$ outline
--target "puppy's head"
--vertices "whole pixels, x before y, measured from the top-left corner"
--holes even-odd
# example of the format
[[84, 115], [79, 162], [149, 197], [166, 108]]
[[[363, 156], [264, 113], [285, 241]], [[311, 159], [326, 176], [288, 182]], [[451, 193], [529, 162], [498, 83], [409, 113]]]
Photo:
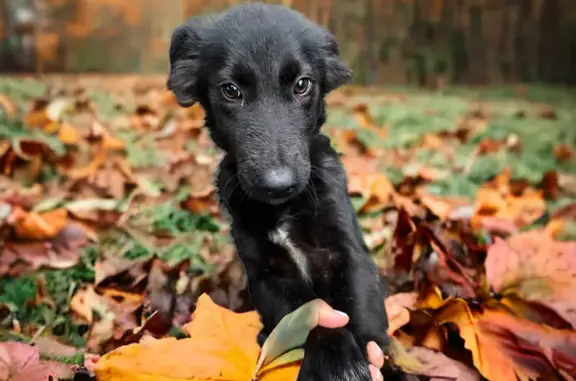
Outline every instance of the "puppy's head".
[[226, 151], [236, 164], [240, 184], [250, 197], [272, 204], [281, 203], [302, 192], [309, 180], [311, 169], [309, 150], [312, 138], [318, 133], [325, 116], [323, 99], [327, 93], [347, 82], [352, 74], [340, 59], [338, 46], [329, 32], [303, 17], [300, 13], [280, 6], [249, 3], [231, 9], [214, 17], [194, 17], [174, 31], [170, 48], [170, 70], [168, 85], [180, 104], [186, 108], [199, 101], [206, 112], [206, 123], [216, 144]]

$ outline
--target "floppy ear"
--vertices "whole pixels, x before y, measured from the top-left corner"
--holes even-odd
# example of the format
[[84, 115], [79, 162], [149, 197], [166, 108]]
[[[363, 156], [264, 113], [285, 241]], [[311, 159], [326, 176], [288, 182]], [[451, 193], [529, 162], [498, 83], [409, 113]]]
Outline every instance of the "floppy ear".
[[341, 59], [339, 55], [339, 47], [333, 35], [327, 31], [325, 31], [325, 35], [326, 43], [325, 48], [327, 53], [324, 60], [325, 70], [325, 91], [327, 93], [345, 84], [351, 80], [353, 72], [346, 65]]
[[184, 107], [191, 107], [198, 99], [198, 79], [201, 62], [201, 53], [202, 45], [201, 32], [211, 20], [206, 17], [193, 17], [184, 24], [176, 28], [172, 35], [169, 53], [170, 69], [167, 84], [168, 89], [172, 91], [179, 104]]

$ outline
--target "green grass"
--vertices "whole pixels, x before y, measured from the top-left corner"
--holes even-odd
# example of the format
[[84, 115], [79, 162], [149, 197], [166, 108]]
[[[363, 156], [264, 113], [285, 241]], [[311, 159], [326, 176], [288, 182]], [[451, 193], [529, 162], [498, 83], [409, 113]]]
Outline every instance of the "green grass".
[[[473, 196], [477, 187], [508, 167], [514, 178], [524, 178], [533, 183], [539, 182], [545, 172], [552, 170], [568, 173], [576, 173], [576, 165], [573, 161], [559, 163], [555, 160], [554, 147], [561, 142], [576, 148], [576, 92], [568, 89], [534, 86], [528, 88], [522, 97], [516, 97], [513, 88], [478, 89], [450, 88], [439, 94], [410, 89], [389, 88], [381, 90], [407, 96], [407, 101], [383, 104], [370, 95], [357, 99], [369, 105], [370, 113], [377, 123], [388, 128], [388, 137], [383, 139], [369, 131], [359, 129], [357, 134], [360, 140], [372, 146], [385, 148], [410, 149], [414, 151], [414, 159], [423, 165], [444, 169], [464, 166], [482, 139], [506, 139], [514, 135], [520, 140], [521, 152], [503, 150], [478, 157], [467, 174], [455, 172], [448, 180], [430, 186], [431, 192], [442, 195], [460, 195]], [[490, 114], [486, 129], [456, 147], [456, 158], [450, 159], [442, 151], [419, 147], [424, 134], [456, 130], [460, 119], [472, 110], [480, 99], [487, 106]], [[328, 124], [335, 126], [358, 128], [353, 116], [340, 109], [329, 113]], [[541, 118], [537, 112], [548, 104], [555, 112], [557, 119], [552, 120]], [[395, 168], [386, 168], [393, 179], [400, 180]], [[524, 119], [517, 116], [520, 111], [525, 113]]]

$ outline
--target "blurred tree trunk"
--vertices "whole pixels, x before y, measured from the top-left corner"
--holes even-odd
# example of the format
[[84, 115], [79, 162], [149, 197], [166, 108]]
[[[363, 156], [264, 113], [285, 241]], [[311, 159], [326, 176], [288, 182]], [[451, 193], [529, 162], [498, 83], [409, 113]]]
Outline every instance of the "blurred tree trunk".
[[[437, 88], [445, 81], [462, 84], [490, 84], [539, 81], [576, 84], [576, 0], [263, 0], [267, 2], [293, 7], [333, 32], [339, 42], [343, 58], [355, 72], [355, 80], [361, 84], [384, 83], [402, 84], [406, 83]], [[190, 16], [220, 10], [249, 0], [171, 0], [170, 7], [157, 0], [0, 0], [0, 63], [12, 62], [12, 69], [47, 71], [87, 71], [165, 73], [167, 69], [167, 49], [173, 28]], [[36, 5], [35, 59], [21, 49], [25, 42], [15, 31], [28, 24], [20, 22], [21, 27], [15, 28], [16, 9], [35, 9], [29, 4]]]
[[0, 2], [0, 69], [6, 70], [25, 71], [33, 71], [35, 68], [34, 26], [37, 18], [34, 5], [31, 0], [4, 0]]

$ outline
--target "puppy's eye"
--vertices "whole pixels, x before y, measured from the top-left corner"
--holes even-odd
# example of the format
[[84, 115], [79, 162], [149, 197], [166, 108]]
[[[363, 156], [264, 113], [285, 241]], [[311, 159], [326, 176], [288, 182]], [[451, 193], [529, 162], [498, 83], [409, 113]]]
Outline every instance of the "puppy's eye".
[[293, 90], [294, 94], [297, 95], [301, 96], [306, 94], [311, 88], [312, 82], [310, 78], [300, 78], [296, 83]]
[[234, 84], [228, 83], [229, 84], [224, 84], [221, 88], [222, 94], [227, 98], [231, 100], [236, 100], [241, 98], [242, 94], [238, 88]]

